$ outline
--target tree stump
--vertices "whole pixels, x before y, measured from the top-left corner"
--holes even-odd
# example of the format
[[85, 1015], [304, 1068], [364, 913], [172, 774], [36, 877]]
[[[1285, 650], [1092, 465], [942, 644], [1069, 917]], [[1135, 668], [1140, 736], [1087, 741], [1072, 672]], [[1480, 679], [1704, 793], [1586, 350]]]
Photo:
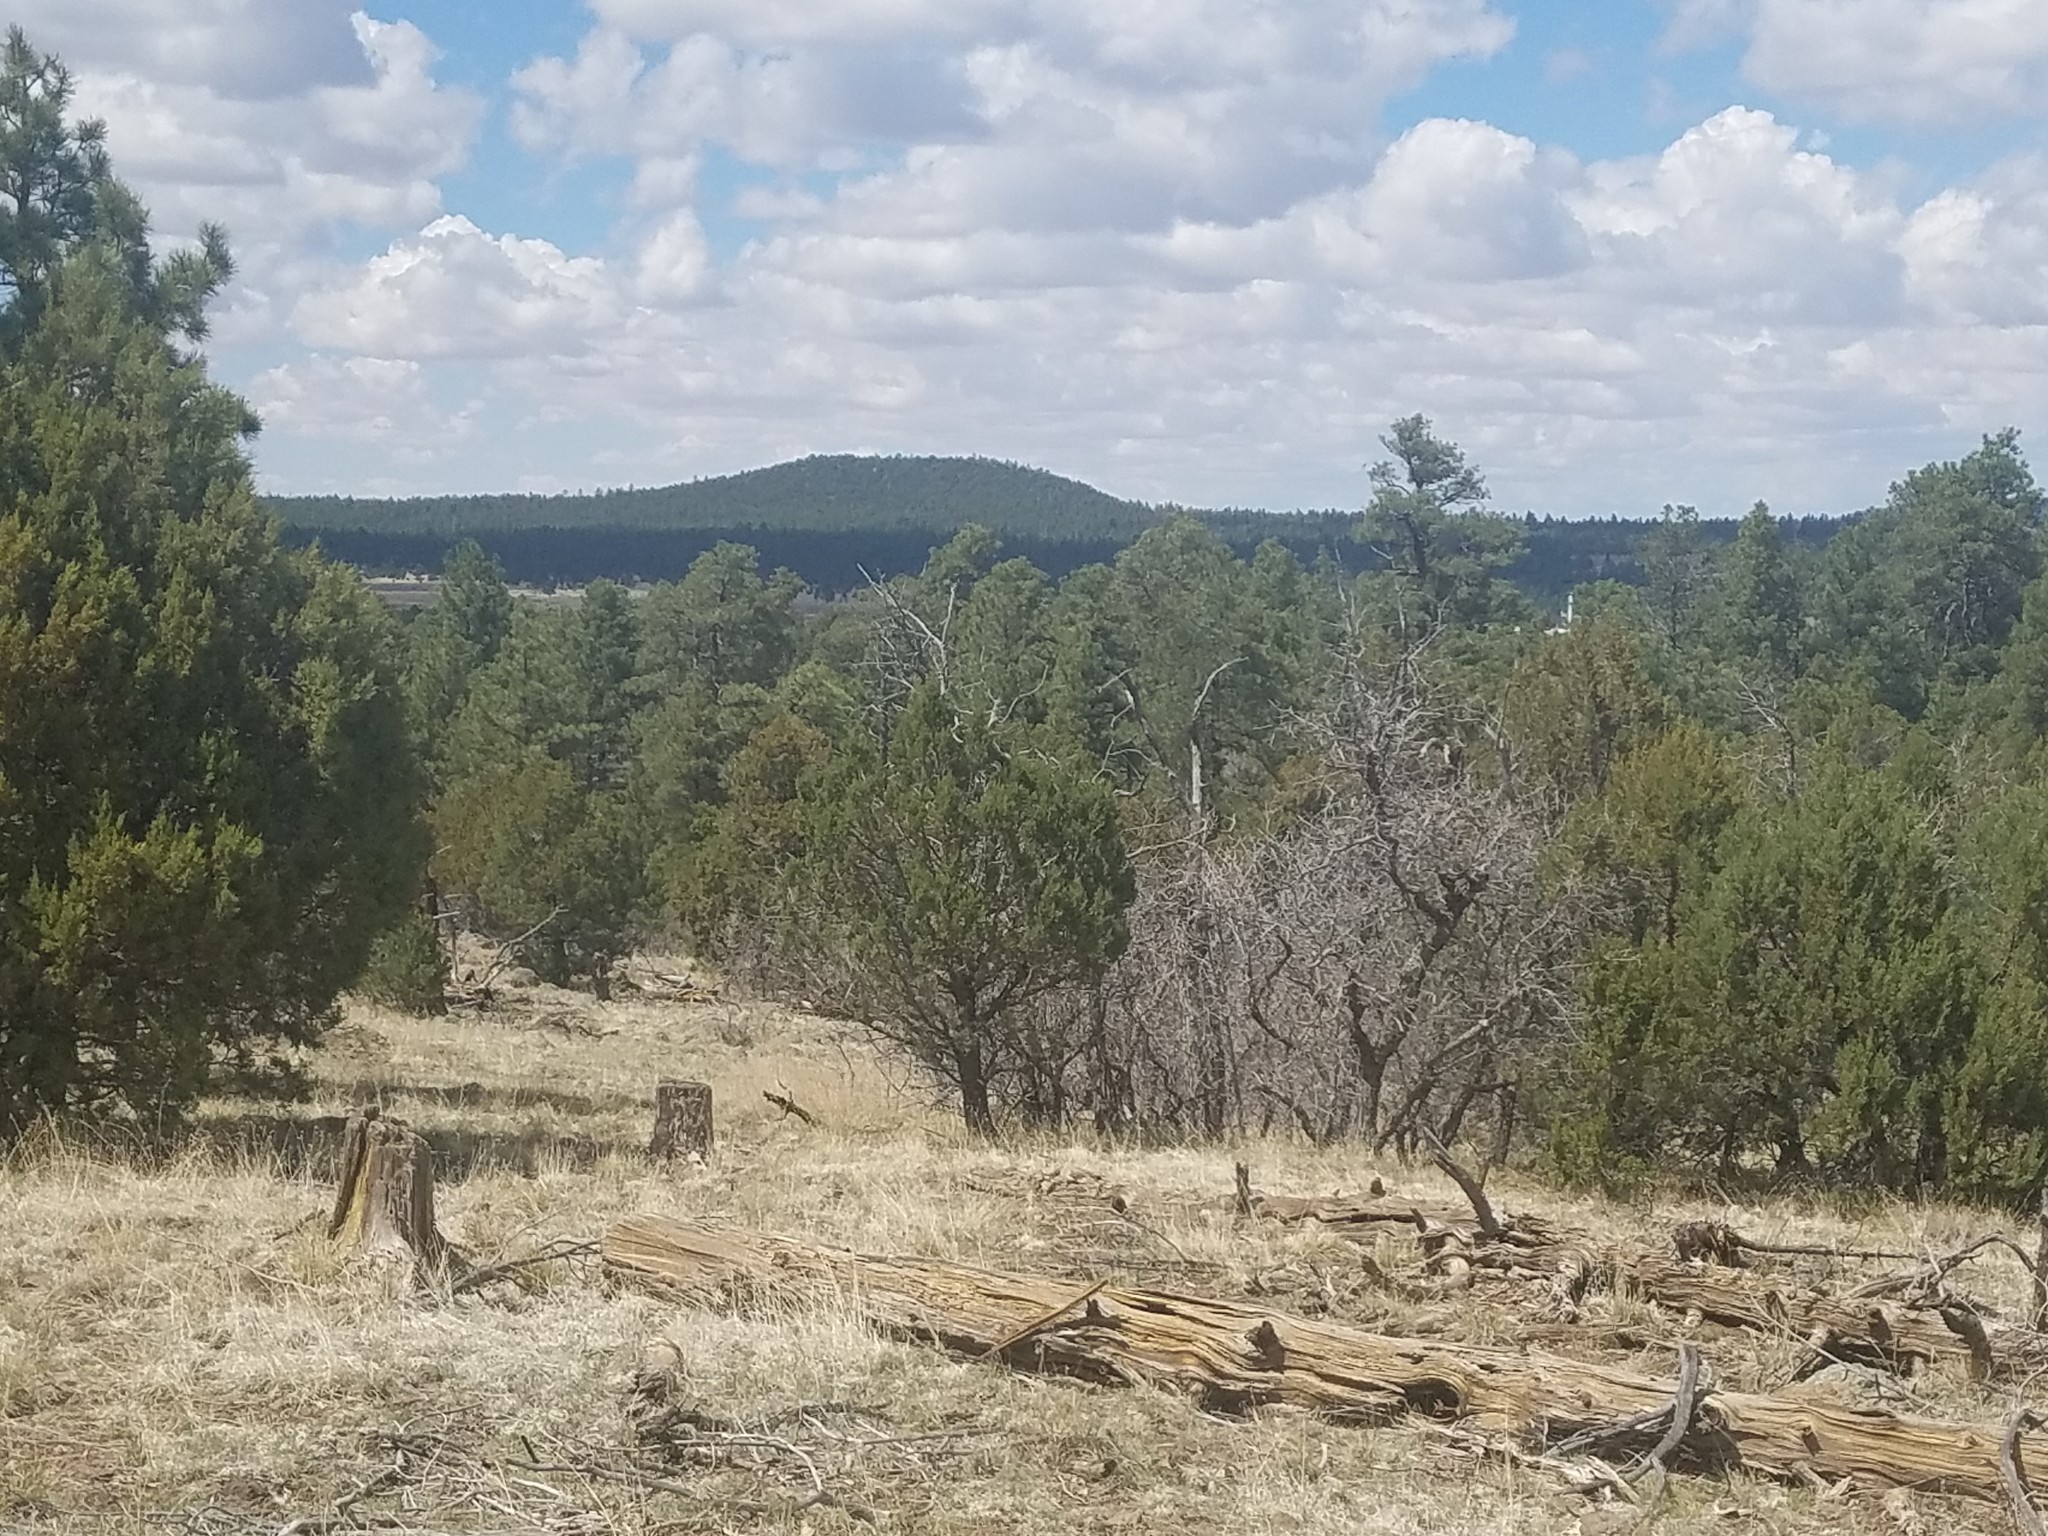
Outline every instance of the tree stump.
[[432, 1154], [425, 1140], [399, 1120], [384, 1119], [373, 1108], [351, 1116], [345, 1131], [339, 1183], [327, 1235], [347, 1244], [362, 1256], [375, 1259], [402, 1259], [426, 1268], [439, 1268], [448, 1258], [447, 1244], [439, 1232], [434, 1208]]
[[713, 1108], [710, 1084], [687, 1080], [663, 1079], [656, 1085], [655, 1120], [648, 1151], [651, 1160], [668, 1163], [678, 1156], [708, 1159], [713, 1144]]

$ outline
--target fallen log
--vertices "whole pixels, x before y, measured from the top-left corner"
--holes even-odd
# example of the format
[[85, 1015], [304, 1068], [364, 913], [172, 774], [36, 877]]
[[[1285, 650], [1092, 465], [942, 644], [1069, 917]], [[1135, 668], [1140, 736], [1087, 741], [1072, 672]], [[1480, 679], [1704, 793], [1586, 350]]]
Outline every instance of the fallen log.
[[[1457, 1270], [1545, 1282], [1552, 1314], [1571, 1318], [1586, 1294], [1603, 1289], [1626, 1292], [1653, 1304], [1723, 1326], [1816, 1341], [1821, 1362], [1873, 1365], [1905, 1375], [1938, 1362], [1958, 1365], [1973, 1379], [2020, 1374], [2048, 1363], [2048, 1337], [2025, 1329], [1999, 1328], [1936, 1294], [1917, 1301], [1837, 1295], [1791, 1284], [1770, 1284], [1751, 1270], [1702, 1265], [1650, 1248], [1598, 1244], [1592, 1239], [1520, 1214], [1501, 1221], [1494, 1239], [1486, 1240], [1469, 1210], [1445, 1204], [1250, 1194], [1244, 1201], [1253, 1215], [1286, 1222], [1314, 1222], [1344, 1236], [1365, 1238], [1382, 1230], [1407, 1228], [1416, 1235], [1433, 1271]], [[1676, 1247], [1684, 1254], [1701, 1253], [1692, 1231], [1712, 1224], [1681, 1227]], [[1779, 1251], [1737, 1238], [1737, 1245], [1758, 1252]]]
[[[1396, 1338], [1238, 1303], [1108, 1285], [1077, 1295], [1070, 1282], [993, 1272], [931, 1259], [869, 1257], [755, 1233], [642, 1216], [619, 1222], [604, 1235], [600, 1251], [608, 1276], [698, 1305], [747, 1307], [765, 1295], [811, 1295], [855, 1306], [869, 1325], [892, 1337], [934, 1343], [962, 1355], [1114, 1385], [1143, 1382], [1186, 1392], [1210, 1408], [1238, 1413], [1267, 1404], [1292, 1405], [1351, 1422], [1385, 1422], [1412, 1414], [1551, 1445], [1589, 1434], [1612, 1446], [1626, 1423], [1662, 1424], [1678, 1395], [1670, 1385], [1624, 1371], [1537, 1353]], [[1793, 1394], [1740, 1394], [1702, 1387], [1668, 1460], [1673, 1470], [1745, 1469], [1793, 1481], [1816, 1475], [1875, 1488], [1905, 1487], [1999, 1501], [2008, 1498], [2005, 1464], [2016, 1456], [2048, 1466], [2048, 1435], [2020, 1436], [2007, 1454], [2000, 1428], [1951, 1424], [1829, 1403]], [[1638, 1427], [1644, 1452], [1663, 1443]]]

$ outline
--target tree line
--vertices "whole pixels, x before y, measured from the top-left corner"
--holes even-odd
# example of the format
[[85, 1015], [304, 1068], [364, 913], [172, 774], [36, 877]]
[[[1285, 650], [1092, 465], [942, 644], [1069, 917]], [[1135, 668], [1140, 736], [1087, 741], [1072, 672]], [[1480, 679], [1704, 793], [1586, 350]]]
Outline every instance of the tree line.
[[606, 994], [638, 947], [681, 944], [747, 987], [850, 1019], [919, 1072], [975, 1132], [1082, 1124], [1112, 1138], [1213, 1138], [1274, 1131], [1398, 1150], [1462, 1138], [1585, 1181], [1621, 1184], [1679, 1165], [2021, 1198], [2048, 1165], [2048, 587], [2042, 583], [2043, 498], [2012, 431], [1901, 477], [1884, 502], [1817, 548], [1759, 504], [1725, 540], [1678, 506], [1645, 527], [1620, 579], [1580, 581], [1565, 625], [1510, 579], [1531, 529], [1492, 509], [1481, 470], [1419, 415], [1392, 424], [1342, 559], [1267, 540], [1244, 552], [1199, 517], [1166, 516], [1106, 558], [1047, 572], [975, 524], [830, 602], [730, 541], [644, 594], [598, 579], [571, 604], [522, 604], [486, 548], [458, 542], [434, 605], [405, 618], [380, 608], [351, 570], [287, 546], [250, 491], [247, 406], [204, 376], [204, 307], [231, 271], [224, 237], [159, 258], [140, 205], [111, 174], [98, 126], [68, 120], [68, 78], [14, 33], [0, 71], [0, 168], [24, 196], [0, 211], [0, 509], [0, 1130], [62, 1108], [170, 1116], [222, 1080], [284, 1084], [349, 985], [401, 1008], [442, 1007], [450, 917], [511, 946], [542, 977]]
[[[1379, 565], [1377, 547], [1355, 538], [1356, 511], [1279, 513], [1242, 509], [1201, 511], [1123, 501], [1045, 471], [983, 459], [839, 456], [820, 456], [735, 475], [672, 486], [560, 495], [453, 496], [409, 498], [271, 497], [290, 544], [310, 546], [381, 576], [436, 571], [454, 543], [469, 537], [499, 561], [514, 584], [579, 586], [602, 577], [629, 583], [678, 579], [696, 557], [724, 542], [754, 547], [770, 568], [789, 568], [820, 594], [836, 597], [863, 588], [870, 576], [912, 575], [932, 548], [969, 525], [990, 528], [1012, 557], [1024, 557], [1055, 580], [1109, 559], [1147, 529], [1181, 515], [1194, 517], [1246, 559], [1266, 542], [1278, 542], [1307, 565], [1327, 559], [1356, 574]], [[1537, 605], [1560, 610], [1574, 586], [1598, 580], [1641, 581], [1638, 552], [1657, 519], [1561, 519], [1524, 513], [1521, 545], [1502, 574]], [[1784, 532], [1802, 545], [1821, 546], [1844, 525], [1841, 519], [1808, 516], [1783, 523]], [[1712, 546], [1734, 539], [1737, 519], [1699, 519], [1698, 538]]]
[[972, 527], [933, 551], [922, 569], [805, 614], [799, 581], [726, 544], [641, 599], [600, 581], [573, 607], [518, 606], [479, 547], [457, 549], [442, 600], [412, 626], [410, 677], [428, 756], [439, 887], [489, 932], [522, 934], [542, 974], [601, 987], [621, 957], [656, 934], [683, 943], [765, 990], [853, 1017], [925, 1070], [974, 1128], [1087, 1121], [1107, 1135], [1224, 1136], [1274, 1128], [1398, 1149], [1461, 1135], [1540, 1152], [1568, 1177], [1620, 1182], [1677, 1162], [1808, 1171], [1890, 1185], [2014, 1194], [2043, 1169], [2047, 873], [2048, 588], [2041, 583], [2042, 498], [2011, 431], [1902, 478], [1884, 504], [1816, 552], [1759, 505], [1719, 548], [1673, 507], [1636, 549], [1641, 582], [1581, 585], [1570, 626], [1551, 625], [1507, 579], [1524, 527], [1487, 510], [1483, 477], [1420, 416], [1394, 424], [1357, 534], [1381, 559], [1362, 576], [1269, 543], [1243, 559], [1197, 519], [1176, 518], [1057, 582]]

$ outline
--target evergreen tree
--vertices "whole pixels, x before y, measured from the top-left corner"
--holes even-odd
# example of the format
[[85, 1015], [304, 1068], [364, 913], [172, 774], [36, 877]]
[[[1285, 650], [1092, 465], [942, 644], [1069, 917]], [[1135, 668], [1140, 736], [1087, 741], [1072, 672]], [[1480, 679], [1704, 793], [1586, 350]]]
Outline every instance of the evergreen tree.
[[1742, 521], [1734, 541], [1720, 560], [1713, 596], [1709, 638], [1717, 652], [1740, 665], [1761, 667], [1768, 675], [1789, 676], [1795, 667], [1803, 615], [1801, 581], [1778, 524], [1765, 502], [1757, 501]]
[[411, 626], [407, 686], [427, 741], [436, 748], [445, 743], [447, 725], [466, 699], [476, 673], [496, 659], [512, 626], [512, 600], [501, 565], [473, 540], [463, 540], [447, 556], [436, 602]]
[[799, 639], [794, 605], [803, 587], [787, 570], [763, 581], [754, 549], [725, 541], [697, 558], [679, 583], [657, 586], [645, 601], [641, 622], [641, 667], [663, 690], [674, 691], [696, 679], [715, 694], [731, 684], [769, 688], [793, 665]]
[[0, 73], [0, 175], [8, 180], [0, 243], [8, 295], [0, 335], [0, 877], [0, 1132], [44, 1107], [115, 1099], [155, 1114], [188, 1104], [216, 1068], [277, 1069], [276, 1046], [313, 1041], [376, 938], [413, 894], [424, 852], [417, 819], [418, 773], [403, 710], [397, 628], [349, 572], [282, 549], [254, 497], [241, 442], [254, 423], [243, 401], [207, 381], [201, 360], [180, 348], [203, 331], [203, 305], [228, 272], [224, 244], [215, 236], [189, 257], [152, 260], [141, 207], [110, 175], [97, 127], [67, 125], [68, 77], [13, 32]]
[[1427, 418], [1415, 414], [1397, 421], [1381, 442], [1392, 457], [1370, 467], [1374, 492], [1358, 534], [1379, 551], [1402, 592], [1402, 623], [1427, 627], [1436, 623], [1483, 624], [1493, 617], [1498, 598], [1494, 574], [1512, 562], [1521, 547], [1521, 530], [1515, 523], [1486, 511], [1486, 482], [1457, 446], [1436, 436]]
[[792, 866], [792, 883], [816, 921], [805, 926], [814, 962], [836, 973], [843, 1003], [959, 1095], [964, 1121], [977, 1134], [994, 1131], [996, 1092], [1018, 1061], [1018, 1011], [1057, 985], [1096, 976], [1121, 953], [1129, 937], [1124, 915], [1135, 890], [1113, 799], [1106, 786], [1061, 760], [1008, 749], [1000, 733], [976, 715], [958, 715], [933, 684], [918, 686], [885, 745], [854, 754], [804, 788], [803, 857]]

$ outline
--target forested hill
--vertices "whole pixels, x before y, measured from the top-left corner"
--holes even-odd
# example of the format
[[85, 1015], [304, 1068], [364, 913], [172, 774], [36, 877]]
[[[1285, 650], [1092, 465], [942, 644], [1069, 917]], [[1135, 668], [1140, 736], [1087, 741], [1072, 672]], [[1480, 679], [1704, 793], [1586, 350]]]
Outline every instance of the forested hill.
[[836, 531], [890, 529], [949, 533], [972, 521], [1002, 532], [1053, 538], [1133, 538], [1161, 515], [1153, 509], [1044, 470], [985, 458], [821, 455], [745, 472], [666, 486], [551, 495], [512, 494], [383, 500], [342, 497], [272, 498], [287, 525], [391, 534], [428, 534], [448, 538], [517, 529], [700, 530], [744, 527], [772, 530]]
[[[932, 547], [969, 522], [997, 531], [1006, 553], [1025, 557], [1053, 577], [1112, 557], [1142, 532], [1182, 509], [1130, 501], [1045, 470], [982, 458], [816, 456], [748, 472], [667, 486], [555, 495], [513, 494], [411, 498], [271, 497], [292, 543], [319, 542], [328, 553], [377, 574], [437, 570], [452, 543], [472, 536], [500, 560], [514, 582], [580, 584], [596, 578], [665, 580], [678, 578], [698, 555], [723, 540], [751, 545], [767, 567], [788, 567], [821, 592], [843, 591], [876, 577], [917, 570]], [[1636, 552], [1655, 519], [1569, 520], [1525, 517], [1525, 548], [1506, 574], [1532, 598], [1555, 606], [1575, 584], [1601, 579], [1639, 580]], [[1307, 562], [1327, 554], [1354, 570], [1375, 564], [1373, 552], [1354, 537], [1355, 511], [1288, 512], [1192, 510], [1240, 554], [1275, 538]], [[1822, 545], [1839, 524], [1833, 519], [1806, 519], [1787, 526], [1797, 543]], [[1734, 520], [1704, 520], [1698, 530], [1709, 545], [1734, 538]]]

